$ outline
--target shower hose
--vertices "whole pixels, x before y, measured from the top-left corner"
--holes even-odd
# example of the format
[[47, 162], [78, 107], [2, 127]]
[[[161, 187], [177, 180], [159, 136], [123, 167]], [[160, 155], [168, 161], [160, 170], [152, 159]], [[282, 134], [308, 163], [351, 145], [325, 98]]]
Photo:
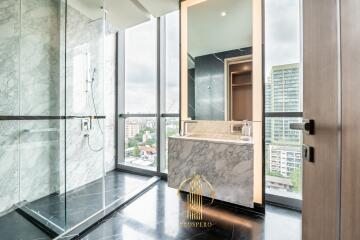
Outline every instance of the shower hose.
[[[95, 80], [95, 77], [96, 69], [95, 67], [92, 75], [91, 86], [91, 92], [92, 102], [96, 118], [96, 121], [99, 128], [102, 136], [104, 135], [98, 116], [95, 101], [93, 88], [93, 84]], [[90, 150], [94, 152], [98, 152], [102, 151], [104, 147], [103, 146], [98, 149], [93, 148], [90, 143], [90, 134], [89, 134], [85, 136], [87, 136], [87, 143]]]

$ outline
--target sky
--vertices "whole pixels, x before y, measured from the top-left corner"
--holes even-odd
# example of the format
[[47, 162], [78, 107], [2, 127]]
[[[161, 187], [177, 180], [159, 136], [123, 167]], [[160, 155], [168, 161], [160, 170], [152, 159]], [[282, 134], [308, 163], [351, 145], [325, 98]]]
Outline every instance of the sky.
[[[156, 88], [157, 71], [156, 66], [157, 29], [156, 31], [157, 23], [155, 18], [149, 21], [126, 30], [125, 37], [125, 113], [156, 113], [156, 97], [157, 95]], [[166, 80], [166, 113], [178, 113], [179, 83], [179, 19], [178, 12], [172, 12], [166, 18], [167, 23], [166, 32]]]
[[156, 33], [156, 20], [152, 19], [151, 21], [133, 27], [126, 30], [125, 37], [125, 113], [156, 113], [156, 61]]
[[292, 63], [300, 63], [300, 11], [299, 0], [265, 0], [265, 75], [267, 79], [271, 70], [271, 66]]

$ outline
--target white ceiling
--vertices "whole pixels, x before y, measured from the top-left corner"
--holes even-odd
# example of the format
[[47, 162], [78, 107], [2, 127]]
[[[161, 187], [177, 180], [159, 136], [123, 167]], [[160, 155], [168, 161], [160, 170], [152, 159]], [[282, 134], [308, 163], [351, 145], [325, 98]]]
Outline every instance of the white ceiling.
[[159, 17], [164, 15], [168, 13], [176, 10], [179, 9], [179, 0], [138, 0], [148, 11], [151, 15], [155, 17]]
[[147, 11], [137, 4], [136, 4], [131, 0], [105, 0], [106, 10], [108, 11], [107, 20], [110, 24], [116, 28], [121, 29], [125, 29], [131, 27], [149, 20], [151, 16]]
[[[252, 0], [207, 0], [188, 8], [188, 51], [192, 57], [194, 57], [245, 47], [252, 46]], [[226, 16], [221, 16], [221, 12], [226, 12]]]
[[101, 9], [102, 5], [103, 5], [102, 0], [69, 0], [67, 1], [68, 5], [69, 5], [75, 9], [76, 9], [87, 17], [93, 20], [100, 18], [103, 14]]
[[[68, 4], [79, 11], [86, 16], [92, 20], [97, 19], [102, 17], [103, 13], [101, 8], [104, 4], [107, 11], [107, 21], [114, 27], [120, 29], [125, 29], [136, 25], [144, 22], [150, 20], [151, 16], [158, 17], [179, 9], [179, 0], [68, 0]], [[103, 5], [103, 1], [105, 2]]]

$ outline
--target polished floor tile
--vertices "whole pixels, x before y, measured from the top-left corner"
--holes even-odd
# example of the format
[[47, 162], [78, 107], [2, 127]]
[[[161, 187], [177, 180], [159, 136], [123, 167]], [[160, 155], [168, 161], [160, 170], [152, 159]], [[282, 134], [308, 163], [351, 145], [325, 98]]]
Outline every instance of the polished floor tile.
[[184, 225], [187, 221], [186, 214], [185, 202], [177, 196], [175, 189], [168, 188], [166, 182], [161, 181], [143, 195], [127, 206], [117, 212], [94, 228], [81, 239], [86, 240], [159, 240], [202, 239], [211, 240], [215, 239], [224, 240], [228, 239], [251, 240], [259, 239], [282, 240], [301, 240], [301, 214], [297, 212], [292, 211], [268, 205], [266, 207], [266, 213], [265, 217], [256, 217], [234, 212], [226, 206], [218, 205], [212, 205], [208, 207], [204, 207], [204, 220], [210, 222], [215, 225], [209, 228], [195, 228]]
[[0, 239], [3, 240], [49, 240], [50, 238], [43, 232], [15, 211], [13, 211], [1, 217], [0, 218]]
[[[71, 191], [66, 194], [53, 194], [40, 199], [26, 205], [26, 207], [32, 210], [59, 227], [63, 229], [67, 229], [79, 223], [103, 208], [103, 185], [102, 178], [98, 180]], [[107, 174], [105, 178], [105, 198], [106, 204], [110, 204], [115, 200], [136, 189], [146, 182], [150, 177], [133, 174], [120, 171], [112, 171]]]

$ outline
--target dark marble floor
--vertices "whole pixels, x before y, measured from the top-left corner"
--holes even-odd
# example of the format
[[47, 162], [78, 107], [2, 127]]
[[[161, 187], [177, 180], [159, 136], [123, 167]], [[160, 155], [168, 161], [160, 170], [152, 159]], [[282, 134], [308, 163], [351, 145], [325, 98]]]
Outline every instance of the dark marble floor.
[[[61, 195], [53, 194], [27, 204], [25, 207], [32, 210], [61, 228], [67, 229], [79, 223], [103, 208], [103, 183], [101, 179], [69, 192], [65, 195]], [[0, 240], [38, 240], [49, 239], [49, 237], [35, 226], [15, 211], [13, 211], [1, 217], [0, 218]], [[119, 171], [112, 171], [105, 176], [105, 203], [109, 204], [142, 186], [151, 177], [142, 176]]]
[[286, 240], [301, 240], [301, 214], [297, 212], [267, 205], [265, 217], [255, 217], [242, 214], [236, 214], [227, 207], [218, 205], [214, 205], [204, 208], [204, 220], [211, 222], [214, 226], [207, 228], [194, 228], [181, 225], [186, 221], [186, 212], [184, 201], [177, 196], [175, 189], [168, 188], [166, 182], [161, 181], [143, 195], [130, 204], [125, 208], [121, 209], [87, 233], [82, 239], [87, 240], [152, 240], [199, 239], [210, 240], [214, 239], [224, 240], [228, 239], [251, 240], [255, 239]]
[[[166, 182], [160, 181], [146, 193], [122, 209], [118, 211], [83, 236], [82, 240], [149, 240], [202, 239], [210, 240], [214, 239], [224, 240], [229, 239], [251, 240], [255, 239], [296, 240], [301, 240], [301, 213], [267, 205], [265, 217], [256, 217], [238, 213], [236, 214], [228, 207], [214, 204], [210, 207], [204, 207], [204, 220], [211, 222], [213, 226], [209, 228], [195, 228], [184, 226], [183, 223], [187, 221], [185, 204], [183, 200], [177, 196], [175, 189], [168, 188]], [[50, 238], [20, 215], [14, 211], [0, 218], [0, 240], [46, 240]], [[109, 200], [121, 194], [127, 193], [141, 184], [149, 178], [120, 172], [109, 174], [108, 184], [107, 195]], [[71, 195], [72, 211], [68, 214], [75, 219], [89, 214], [79, 212], [87, 210], [87, 204], [95, 203], [88, 199], [96, 198], [96, 191], [90, 189], [97, 189], [96, 184], [92, 187], [77, 190], [81, 193]], [[33, 205], [43, 214], [50, 213], [52, 221], [56, 221], [56, 217], [61, 217], [60, 211], [54, 211], [55, 207], [50, 205], [57, 199], [50, 196], [46, 201], [42, 199], [43, 204]], [[76, 207], [82, 209], [77, 211]], [[95, 207], [95, 204], [89, 206]]]
[[[102, 179], [99, 179], [67, 193], [68, 194], [53, 194], [40, 199], [26, 205], [27, 208], [36, 212], [58, 226], [63, 229], [68, 229], [84, 220], [103, 208], [103, 183]], [[112, 171], [107, 174], [105, 178], [105, 203], [109, 204], [136, 189], [146, 182], [150, 177], [143, 176], [119, 171]]]
[[31, 223], [24, 218], [18, 213], [15, 211], [13, 211], [1, 217], [0, 218], [0, 239], [3, 240], [49, 240], [50, 238], [43, 232]]

